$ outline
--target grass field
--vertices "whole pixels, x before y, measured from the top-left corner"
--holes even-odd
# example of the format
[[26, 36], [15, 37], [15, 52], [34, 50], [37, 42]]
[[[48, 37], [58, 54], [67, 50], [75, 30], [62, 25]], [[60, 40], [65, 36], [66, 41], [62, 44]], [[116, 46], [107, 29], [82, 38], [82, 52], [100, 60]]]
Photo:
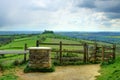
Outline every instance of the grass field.
[[36, 40], [37, 40], [37, 36], [33, 36], [33, 37], [22, 38], [20, 39], [16, 39], [10, 43], [4, 46], [0, 47], [0, 49], [24, 49], [24, 47], [25, 43], [29, 45], [27, 46], [35, 46]]
[[[86, 42], [93, 43], [92, 41], [82, 40], [76, 40], [72, 38], [68, 38], [68, 37], [66, 38], [62, 36], [53, 35], [49, 34], [50, 35], [36, 35], [27, 37], [19, 38], [18, 38], [19, 36], [10, 43], [1, 47], [0, 48], [1, 49], [24, 49], [24, 44], [27, 43], [28, 45], [28, 47], [35, 46], [36, 46], [36, 40], [38, 40], [42, 37], [45, 37], [46, 38], [45, 41], [42, 42], [51, 43], [59, 43], [61, 41], [64, 43], [81, 44], [82, 42]], [[116, 53], [118, 54], [117, 58], [113, 64], [101, 65], [101, 71], [100, 69], [101, 76], [98, 77], [97, 80], [120, 80], [120, 75], [119, 77], [120, 71], [120, 61], [119, 52]], [[19, 61], [19, 63], [21, 63], [23, 59], [23, 55], [14, 54], [8, 55], [10, 54], [6, 55], [5, 56], [0, 58], [0, 64], [1, 62], [0, 67], [1, 67], [5, 70], [11, 69], [15, 68], [15, 65], [13, 65], [15, 61]], [[0, 77], [0, 80], [17, 80], [17, 77], [13, 74], [5, 73], [4, 76]], [[81, 50], [84, 48], [79, 46], [78, 47], [74, 46], [73, 46], [63, 46], [63, 49], [72, 50]], [[49, 45], [49, 47], [52, 47], [54, 49], [59, 49], [59, 46]], [[104, 45], [109, 45], [109, 44], [101, 42], [98, 42], [99, 44]], [[39, 45], [42, 46], [47, 46], [48, 48], [48, 45]], [[6, 79], [7, 75], [10, 78]], [[51, 56], [54, 57], [54, 55]], [[28, 54], [27, 57], [28, 59]], [[22, 66], [24, 65], [19, 65]]]
[[[64, 43], [69, 43], [78, 44], [82, 44], [78, 41], [77, 41], [70, 39], [72, 40], [68, 39], [70, 40], [66, 39], [62, 39], [66, 37], [63, 37], [57, 36], [60, 38], [55, 38], [53, 37], [58, 37], [55, 35], [49, 35], [51, 36], [47, 35], [36, 35], [38, 36], [33, 36], [29, 37], [19, 38], [15, 39], [10, 43], [1, 47], [0, 48], [0, 49], [7, 50], [12, 49], [16, 50], [20, 49], [24, 49], [24, 44], [27, 43], [28, 47], [31, 47], [36, 46], [36, 40], [39, 40], [41, 36], [44, 37], [42, 36], [47, 37], [49, 38], [46, 38], [44, 42], [51, 43], [59, 43], [61, 41]], [[2, 63], [6, 62], [4, 63], [9, 63], [9, 65], [5, 64], [4, 65], [4, 66], [8, 66], [12, 65], [12, 63], [16, 60], [21, 60], [22, 62], [23, 56], [24, 55], [9, 54], [6, 55], [5, 54], [3, 58], [2, 56], [0, 60]], [[77, 46], [79, 47], [71, 46], [64, 46], [63, 49], [72, 50], [76, 50], [74, 49], [79, 50], [83, 47]], [[46, 47], [44, 46], [51, 47], [53, 48], [51, 49], [57, 49], [58, 51], [59, 47], [59, 44], [58, 46], [54, 45], [41, 45], [39, 46]], [[52, 57], [54, 57], [55, 52], [54, 54], [53, 52]]]
[[101, 71], [100, 69], [101, 76], [97, 77], [97, 80], [120, 80], [120, 74], [119, 76], [120, 72], [120, 56], [116, 58], [115, 63], [107, 65], [102, 65], [101, 67]]

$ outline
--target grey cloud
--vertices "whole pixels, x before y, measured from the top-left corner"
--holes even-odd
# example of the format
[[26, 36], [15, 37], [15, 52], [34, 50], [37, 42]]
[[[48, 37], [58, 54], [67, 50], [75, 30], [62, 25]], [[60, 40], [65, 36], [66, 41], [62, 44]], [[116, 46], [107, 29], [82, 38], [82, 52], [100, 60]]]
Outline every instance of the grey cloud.
[[120, 0], [114, 0], [116, 1], [112, 0], [79, 0], [78, 4], [76, 4], [77, 6], [81, 8], [81, 7], [84, 8], [93, 8], [97, 11], [111, 12], [116, 12], [116, 13], [120, 12]]
[[[120, 18], [120, 9], [119, 4], [120, 6], [120, 0], [44, 0], [42, 1], [46, 1], [44, 2], [49, 1], [47, 4], [48, 5], [43, 6], [38, 4], [38, 5], [32, 3], [31, 1], [35, 1], [33, 0], [0, 0], [0, 27], [6, 26], [10, 26], [22, 24], [29, 24], [31, 25], [33, 21], [35, 24], [38, 24], [42, 26], [46, 26], [47, 29], [48, 25], [46, 24], [50, 22], [49, 20], [52, 20], [52, 18], [50, 18], [51, 14], [56, 12], [60, 10], [62, 11], [63, 10], [71, 10], [72, 8], [73, 12], [74, 12], [78, 10], [80, 8], [88, 8], [93, 10], [97, 12], [104, 12], [107, 17], [111, 19], [113, 19]], [[102, 23], [106, 25], [110, 25], [112, 24], [106, 23], [108, 22], [104, 22]], [[60, 16], [62, 16], [59, 14], [54, 14]], [[39, 2], [41, 0], [35, 0]], [[45, 22], [46, 22], [45, 24], [41, 24]], [[68, 8], [70, 9], [67, 9]]]
[[120, 0], [114, 0], [116, 1], [112, 0], [104, 0], [100, 1], [102, 0], [97, 0], [96, 2], [95, 0], [96, 10], [100, 11], [107, 12], [120, 13]]
[[106, 26], [106, 27], [110, 27], [112, 24], [108, 21], [102, 21], [102, 24]]
[[106, 16], [111, 19], [119, 19], [120, 18], [120, 14], [118, 13], [106, 13]]
[[6, 20], [4, 18], [0, 17], [0, 27], [1, 27], [5, 26], [3, 25], [6, 24]]
[[30, 18], [28, 17], [32, 17], [29, 15], [30, 11], [28, 10], [27, 10], [29, 3], [30, 2], [26, 0], [22, 1], [24, 0], [0, 0], [0, 27], [11, 25], [12, 26], [18, 24], [24, 24], [30, 21]]
[[[47, 1], [42, 0], [40, 0], [45, 2], [45, 6], [40, 6], [39, 4], [40, 1], [38, 0], [0, 0], [0, 22], [1, 20], [0, 24], [0, 28], [2, 26], [12, 25], [10, 26], [14, 25], [19, 24], [17, 25], [21, 24], [25, 24], [29, 23], [28, 24], [32, 22], [35, 22], [36, 20], [36, 23], [41, 21], [45, 19], [46, 19], [47, 16], [47, 19], [50, 14], [50, 12], [54, 12], [65, 7], [67, 7], [67, 2], [68, 4], [70, 0], [62, 0], [64, 1], [58, 0], [45, 0]], [[37, 6], [36, 4], [37, 3], [33, 4], [34, 1], [38, 2]]]
[[7, 16], [5, 13], [1, 12], [0, 13], [0, 27], [2, 27], [6, 24], [8, 23]]
[[34, 10], [38, 10], [49, 11], [53, 12], [57, 11], [61, 9], [65, 9], [63, 8], [67, 7], [68, 3], [72, 2], [74, 0], [61, 0], [63, 1], [59, 0], [48, 0], [44, 1], [44, 0], [43, 1], [45, 4], [45, 6], [35, 5], [37, 4], [32, 4], [30, 7], [30, 9]]
[[77, 5], [78, 7], [91, 8], [95, 8], [96, 6], [95, 5], [95, 1], [93, 0], [80, 0]]
[[108, 17], [109, 18], [120, 18], [120, 14], [119, 16], [120, 12], [120, 0], [83, 0], [81, 1], [83, 2], [79, 1], [79, 6], [77, 3], [77, 7], [84, 8], [88, 8], [93, 10], [97, 12], [104, 12]]

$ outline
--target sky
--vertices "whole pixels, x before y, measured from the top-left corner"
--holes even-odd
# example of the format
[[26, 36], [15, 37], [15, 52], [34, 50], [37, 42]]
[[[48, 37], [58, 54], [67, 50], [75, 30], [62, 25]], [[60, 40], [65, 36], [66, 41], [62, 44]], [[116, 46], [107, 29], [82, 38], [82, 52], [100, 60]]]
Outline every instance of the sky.
[[62, 31], [110, 31], [119, 32], [120, 30], [120, 0], [0, 0], [0, 31], [41, 31], [45, 30]]

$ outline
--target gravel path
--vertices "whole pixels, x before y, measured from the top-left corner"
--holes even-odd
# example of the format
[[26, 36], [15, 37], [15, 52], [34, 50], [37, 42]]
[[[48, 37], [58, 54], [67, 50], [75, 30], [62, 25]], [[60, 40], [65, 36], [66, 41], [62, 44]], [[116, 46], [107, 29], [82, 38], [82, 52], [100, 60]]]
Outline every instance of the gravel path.
[[18, 80], [95, 80], [95, 76], [97, 76], [101, 74], [97, 72], [100, 70], [100, 65], [96, 64], [93, 65], [86, 65], [72, 66], [60, 66], [56, 67], [56, 71], [51, 73], [23, 73], [23, 70], [18, 70], [16, 71], [16, 75], [20, 77], [20, 79]]

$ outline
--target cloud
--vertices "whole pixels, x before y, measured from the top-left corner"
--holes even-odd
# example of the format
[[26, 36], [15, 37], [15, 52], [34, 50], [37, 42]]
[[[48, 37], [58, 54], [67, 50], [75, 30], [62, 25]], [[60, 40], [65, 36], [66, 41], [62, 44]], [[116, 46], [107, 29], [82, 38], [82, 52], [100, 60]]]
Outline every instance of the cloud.
[[42, 23], [40, 24], [47, 22], [49, 23], [49, 20], [51, 20], [50, 17], [51, 17], [51, 13], [61, 9], [65, 9], [63, 8], [66, 7], [69, 2], [70, 1], [62, 0], [64, 1], [56, 0], [0, 0], [0, 22], [1, 20], [0, 24], [0, 28], [2, 26], [7, 26], [11, 25], [11, 26], [24, 24], [26, 25], [31, 23], [34, 24], [38, 24]]
[[120, 19], [120, 13], [106, 13], [106, 16], [111, 19]]
[[120, 14], [119, 16], [120, 12], [120, 0], [114, 0], [116, 1], [112, 0], [91, 0], [93, 1], [89, 0], [82, 0], [82, 2], [79, 0], [79, 4], [75, 4], [80, 8], [88, 8], [93, 10], [97, 12], [103, 12], [107, 15], [109, 15], [107, 17], [112, 19], [113, 18], [120, 18]]
[[91, 8], [92, 9], [93, 8], [97, 11], [110, 12], [119, 13], [120, 11], [120, 5], [119, 7], [120, 3], [120, 0], [114, 0], [116, 1], [112, 0], [91, 0], [93, 1], [89, 0], [79, 0], [79, 1], [76, 5], [81, 8], [81, 7], [86, 8]]
[[95, 5], [95, 1], [93, 0], [89, 1], [91, 0], [79, 0], [78, 4], [76, 5], [79, 7], [91, 8], [95, 8], [96, 6]]
[[[120, 1], [119, 0], [113, 1], [115, 0], [97, 0], [95, 3], [97, 10], [100, 11], [107, 12], [120, 13], [120, 7], [119, 4], [120, 6]], [[107, 4], [109, 5], [106, 5]]]
[[24, 27], [24, 30], [42, 30], [46, 29], [55, 30], [61, 31], [59, 30], [66, 31], [72, 30], [75, 31], [93, 31], [107, 30], [114, 29], [118, 30], [120, 19], [120, 9], [119, 4], [120, 6], [120, 1], [118, 0], [77, 0], [0, 0], [0, 30], [23, 30]]
[[22, 2], [24, 2], [26, 1], [21, 2], [23, 1], [17, 0], [9, 0], [11, 1], [7, 0], [0, 0], [0, 21], [3, 21], [1, 22], [0, 23], [0, 25], [4, 26], [9, 25], [13, 25], [18, 24], [25, 23], [25, 21], [26, 19], [22, 19], [23, 16], [25, 18], [25, 15], [28, 15], [26, 14], [25, 13], [24, 8], [22, 8], [26, 5]]

